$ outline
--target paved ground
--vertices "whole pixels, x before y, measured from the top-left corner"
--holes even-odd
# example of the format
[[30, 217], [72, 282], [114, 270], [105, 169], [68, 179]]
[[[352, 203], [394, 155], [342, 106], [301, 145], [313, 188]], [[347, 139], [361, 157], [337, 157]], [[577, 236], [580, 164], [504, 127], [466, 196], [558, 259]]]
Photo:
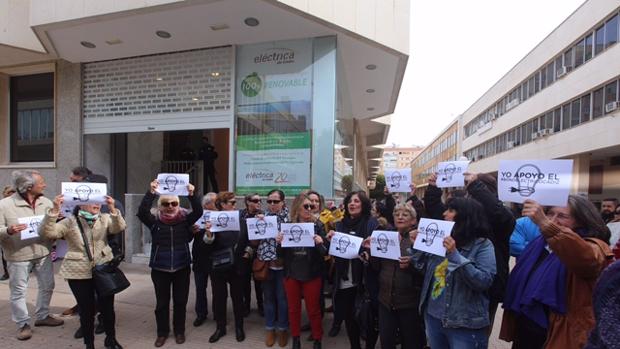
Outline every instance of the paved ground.
[[[123, 264], [123, 269], [132, 283], [131, 287], [116, 297], [117, 333], [119, 342], [127, 349], [152, 348], [156, 336], [155, 329], [154, 307], [155, 299], [150, 278], [150, 271], [146, 266]], [[16, 330], [11, 318], [9, 299], [8, 281], [1, 281], [0, 286], [0, 344], [2, 349], [17, 348], [44, 348], [48, 349], [83, 348], [82, 341], [73, 339], [73, 334], [79, 323], [77, 316], [65, 317], [65, 325], [56, 328], [34, 327], [33, 338], [23, 343], [15, 338]], [[200, 327], [196, 328], [191, 325], [194, 319], [193, 306], [194, 295], [192, 290], [188, 307], [186, 334], [187, 340], [185, 344], [178, 346], [171, 337], [163, 348], [198, 348], [202, 349], [215, 348], [266, 348], [264, 342], [263, 319], [254, 311], [246, 320], [245, 328], [247, 338], [242, 344], [235, 341], [232, 323], [232, 307], [229, 303], [229, 320], [228, 335], [213, 345], [207, 341], [215, 328], [211, 313], [208, 321]], [[75, 303], [74, 299], [66, 282], [56, 275], [56, 286], [51, 304], [52, 313], [58, 314]], [[343, 349], [349, 348], [344, 329], [337, 338], [325, 337], [323, 347], [330, 349], [334, 348]], [[499, 312], [489, 348], [496, 349], [510, 348], [508, 343], [497, 340], [498, 325], [501, 320], [501, 310]], [[32, 278], [27, 298], [32, 313], [36, 299], [36, 281]], [[96, 335], [96, 348], [103, 348], [104, 335]], [[328, 314], [324, 321], [324, 328], [328, 329], [331, 323], [332, 315]], [[302, 349], [311, 347], [309, 342], [302, 342]], [[306, 338], [308, 333], [303, 333], [301, 337]], [[60, 264], [55, 263], [56, 271]], [[277, 344], [272, 348], [279, 348]]]

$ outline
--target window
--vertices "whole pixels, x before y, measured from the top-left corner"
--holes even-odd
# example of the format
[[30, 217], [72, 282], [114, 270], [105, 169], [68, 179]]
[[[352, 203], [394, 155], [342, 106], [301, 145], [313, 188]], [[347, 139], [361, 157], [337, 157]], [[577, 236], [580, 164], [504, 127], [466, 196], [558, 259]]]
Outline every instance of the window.
[[604, 92], [603, 88], [601, 88], [593, 92], [593, 110], [592, 115], [594, 120], [595, 119], [603, 115], [603, 110], [604, 105], [603, 92]]
[[531, 141], [532, 139], [532, 124], [529, 122], [522, 126], [522, 132], [526, 133], [525, 134], [525, 139], [524, 143], [527, 143]]
[[605, 86], [605, 104], [617, 101], [617, 81], [615, 81]]
[[581, 98], [581, 113], [580, 122], [582, 123], [586, 122], [590, 120], [590, 106], [591, 102], [589, 93]]
[[553, 129], [553, 112], [548, 112], [545, 116], [544, 128], [547, 129]]
[[558, 108], [554, 110], [553, 115], [553, 128], [554, 132], [558, 132], [561, 131], [561, 110], [562, 109]]
[[583, 64], [584, 60], [585, 42], [585, 40], [581, 40], [581, 41], [577, 43], [574, 47], [574, 67], [576, 68]]
[[534, 94], [539, 92], [540, 88], [540, 76], [539, 72], [538, 72], [534, 74], [534, 85], [535, 91], [534, 89]]
[[528, 98], [534, 95], [537, 90], [535, 87], [535, 77], [533, 76], [529, 79], [528, 86]]
[[572, 127], [577, 126], [580, 122], [580, 116], [581, 112], [580, 107], [580, 101], [581, 100], [577, 99], [571, 103], [571, 118], [570, 127]]
[[603, 25], [596, 29], [595, 36], [595, 55], [597, 55], [603, 51], [605, 42], [605, 26]]
[[50, 162], [54, 160], [54, 77], [53, 73], [10, 77], [10, 162]]
[[585, 38], [585, 60], [586, 62], [590, 60], [592, 58], [593, 54], [593, 38], [592, 33]]
[[617, 15], [612, 18], [606, 22], [605, 27], [605, 48], [607, 48], [614, 44], [618, 41], [618, 15]]
[[522, 94], [522, 99], [523, 101], [527, 100], [528, 96], [528, 81], [525, 81], [521, 86], [521, 92], [522, 90], [521, 96]]
[[567, 71], [571, 71], [573, 66], [573, 48], [571, 48], [565, 52], [564, 55], [564, 66], [566, 67]]
[[538, 73], [536, 74], [540, 76], [540, 84], [541, 84], [540, 88], [541, 90], [545, 88], [547, 86], [547, 82], [546, 69], [544, 68]]
[[570, 121], [571, 123], [570, 114], [570, 104], [566, 104], [562, 106], [562, 130], [566, 130], [570, 128]]
[[555, 77], [554, 70], [555, 72], [554, 66], [554, 62], [551, 62], [546, 68], [546, 72], [547, 78], [546, 76], [547, 84], [548, 85], [549, 85], [553, 83], [555, 79]]
[[562, 70], [563, 64], [563, 55], [560, 54], [557, 58], [556, 57], [555, 64], [556, 76]]

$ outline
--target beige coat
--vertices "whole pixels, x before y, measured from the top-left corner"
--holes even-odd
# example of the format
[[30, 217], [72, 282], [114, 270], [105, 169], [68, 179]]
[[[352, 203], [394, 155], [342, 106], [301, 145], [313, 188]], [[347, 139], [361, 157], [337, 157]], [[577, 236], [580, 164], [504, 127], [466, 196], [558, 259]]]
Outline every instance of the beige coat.
[[[92, 278], [92, 271], [93, 264], [100, 265], [109, 262], [113, 257], [113, 253], [107, 242], [107, 234], [118, 234], [126, 228], [126, 224], [121, 214], [101, 214], [91, 229], [83, 218], [70, 217], [62, 220], [56, 223], [58, 216], [48, 212], [42, 222], [40, 230], [40, 234], [50, 239], [63, 239], [67, 241], [68, 249], [60, 269], [60, 275], [66, 279], [88, 279]], [[87, 256], [80, 230], [75, 219], [80, 219], [86, 235], [94, 261], [92, 264]]]
[[7, 231], [10, 225], [18, 224], [18, 218], [28, 217], [33, 216], [44, 215], [48, 209], [53, 206], [52, 202], [48, 199], [42, 196], [36, 199], [34, 210], [19, 194], [15, 193], [9, 197], [0, 200], [0, 242], [4, 252], [4, 256], [7, 261], [18, 262], [31, 260], [44, 257], [50, 253], [52, 241], [41, 237], [25, 240], [21, 240], [21, 234], [17, 234], [9, 235]]

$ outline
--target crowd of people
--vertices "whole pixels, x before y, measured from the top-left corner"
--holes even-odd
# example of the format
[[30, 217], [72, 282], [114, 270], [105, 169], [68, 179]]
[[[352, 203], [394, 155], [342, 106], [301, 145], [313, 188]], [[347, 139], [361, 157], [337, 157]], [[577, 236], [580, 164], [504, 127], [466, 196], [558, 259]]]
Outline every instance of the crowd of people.
[[[138, 209], [137, 217], [151, 231], [152, 243], [149, 265], [155, 298], [155, 347], [163, 347], [170, 335], [170, 302], [172, 298], [172, 333], [177, 344], [184, 344], [191, 275], [193, 271], [196, 297], [194, 327], [204, 324], [211, 308], [216, 327], [208, 342], [214, 343], [227, 334], [227, 307], [229, 293], [233, 307], [235, 338], [239, 343], [245, 340], [244, 318], [250, 314], [253, 286], [258, 313], [264, 318], [265, 346], [302, 348], [301, 331], [308, 328], [313, 349], [322, 349], [324, 315], [333, 310], [333, 319], [327, 335], [337, 337], [344, 322], [350, 348], [414, 349], [429, 348], [487, 348], [498, 306], [503, 308], [499, 338], [512, 343], [512, 348], [617, 348], [618, 327], [611, 331], [608, 321], [618, 321], [609, 312], [617, 308], [618, 280], [614, 258], [620, 258], [620, 208], [616, 199], [604, 199], [600, 211], [584, 196], [570, 195], [566, 207], [544, 207], [532, 199], [511, 210], [497, 197], [497, 183], [492, 175], [467, 173], [465, 188], [446, 192], [436, 186], [436, 175], [431, 176], [422, 200], [413, 193], [401, 203], [386, 189], [383, 200], [371, 200], [363, 190], [347, 194], [340, 207], [310, 189], [295, 196], [288, 207], [284, 192], [275, 188], [262, 197], [256, 193], [243, 196], [244, 208], [237, 210], [237, 196], [232, 192], [199, 194], [191, 183], [187, 185], [189, 208], [182, 208], [179, 196], [158, 194], [158, 180], [152, 180]], [[95, 333], [105, 333], [104, 348], [123, 349], [116, 337], [114, 295], [99, 294], [93, 275], [94, 265], [117, 265], [123, 260], [122, 235], [126, 227], [122, 204], [108, 195], [103, 204], [77, 205], [71, 215], [63, 211], [63, 194], [50, 200], [44, 196], [45, 180], [37, 170], [14, 171], [12, 185], [5, 188], [0, 205], [0, 242], [5, 263], [3, 279], [9, 279], [11, 310], [19, 341], [32, 338], [31, 320], [26, 303], [26, 291], [31, 272], [37, 278], [38, 288], [34, 326], [62, 326], [63, 320], [49, 314], [49, 306], [54, 287], [53, 244], [61, 239], [67, 244], [59, 275], [66, 280], [78, 304], [64, 313], [78, 312], [81, 323], [74, 336], [83, 339], [86, 348], [94, 348]], [[418, 237], [417, 225], [421, 217], [455, 222], [452, 233], [443, 239], [446, 256], [434, 255], [412, 248]], [[398, 232], [400, 260], [379, 258], [370, 253], [371, 234], [378, 229]], [[313, 247], [283, 247], [282, 223], [309, 223], [314, 226]], [[346, 259], [329, 255], [329, 246], [337, 232], [363, 239], [357, 258]], [[255, 240], [248, 238], [247, 219], [275, 216], [280, 233], [274, 238]], [[238, 211], [239, 230], [213, 232], [210, 221], [200, 222], [204, 211]], [[106, 183], [107, 179], [82, 167], [73, 168], [69, 181]], [[43, 216], [36, 238], [20, 239], [20, 233], [29, 227], [18, 218]], [[508, 267], [511, 256], [517, 257], [514, 268]], [[211, 295], [206, 293], [210, 279]]]

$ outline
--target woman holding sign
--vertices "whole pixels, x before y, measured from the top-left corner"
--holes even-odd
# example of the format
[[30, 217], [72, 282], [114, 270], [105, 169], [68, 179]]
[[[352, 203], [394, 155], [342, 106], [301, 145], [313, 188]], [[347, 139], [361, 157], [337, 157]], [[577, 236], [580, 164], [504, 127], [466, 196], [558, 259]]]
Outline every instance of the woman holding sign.
[[[81, 328], [84, 336], [83, 340], [87, 348], [94, 348], [94, 320], [96, 312], [95, 303], [102, 314], [106, 337], [104, 342], [105, 348], [116, 349], [122, 349], [121, 345], [116, 341], [115, 328], [114, 295], [104, 296], [96, 295], [95, 284], [92, 274], [93, 263], [99, 265], [110, 263], [113, 259], [113, 253], [107, 241], [108, 234], [117, 234], [125, 230], [126, 224], [118, 209], [116, 209], [114, 199], [108, 196], [105, 197], [110, 213], [101, 213], [101, 204], [82, 205], [77, 207], [75, 216], [64, 219], [56, 223], [63, 203], [64, 195], [58, 195], [54, 200], [52, 209], [48, 211], [42, 222], [40, 231], [42, 236], [49, 239], [63, 239], [67, 241], [68, 249], [60, 270], [60, 275], [66, 279], [78, 303]], [[91, 250], [87, 253], [86, 246]], [[86, 242], [82, 235], [86, 236]]]
[[[444, 238], [443, 245], [446, 250], [446, 257], [415, 251], [410, 260], [414, 268], [424, 271], [424, 282], [422, 287], [419, 307], [420, 313], [424, 316], [427, 336], [431, 348], [486, 348], [488, 344], [488, 327], [490, 323], [488, 310], [489, 302], [488, 290], [492, 283], [496, 268], [493, 244], [487, 237], [490, 231], [482, 205], [472, 198], [454, 198], [449, 202], [443, 215], [445, 220], [455, 222], [452, 234]], [[410, 235], [414, 242], [418, 234], [416, 230]]]
[[[157, 195], [159, 184], [155, 178], [150, 184], [150, 189], [145, 195], [140, 205], [137, 215], [141, 222], [151, 229], [152, 240], [151, 255], [150, 259], [151, 277], [154, 286], [156, 298], [156, 307], [155, 311], [157, 326], [157, 337], [155, 343], [156, 348], [163, 346], [167, 339], [170, 331], [169, 316], [169, 306], [172, 288], [173, 308], [173, 328], [176, 344], [185, 343], [185, 331], [186, 309], [189, 294], [191, 257], [188, 243], [193, 239], [193, 224], [201, 217], [203, 212], [199, 196], [194, 195], [194, 187], [191, 183], [187, 186], [192, 209], [191, 213], [179, 206], [179, 197], [172, 195]], [[157, 211], [155, 215], [151, 213], [152, 204], [157, 198]]]
[[500, 335], [501, 339], [514, 342], [513, 348], [555, 348], [572, 349], [583, 348], [586, 343], [588, 334], [594, 328], [594, 318], [592, 302], [592, 293], [597, 279], [601, 272], [611, 261], [612, 256], [608, 244], [610, 234], [595, 206], [585, 198], [575, 195], [568, 195], [568, 207], [550, 207], [546, 214], [541, 205], [531, 199], [524, 202], [523, 215], [532, 219], [539, 227], [542, 235], [528, 244], [510, 275], [504, 305], [505, 310]]
[[[366, 348], [374, 348], [378, 335], [373, 325], [365, 333], [361, 334], [359, 325], [355, 317], [355, 301], [365, 291], [369, 292], [373, 305], [373, 312], [376, 316], [377, 303], [378, 283], [376, 272], [366, 269], [361, 259], [346, 259], [335, 256], [334, 291], [334, 316], [344, 319], [351, 349], [361, 349], [360, 335], [366, 337]], [[336, 231], [367, 239], [378, 226], [377, 220], [371, 216], [371, 204], [369, 199], [363, 191], [349, 193], [344, 200], [345, 211], [343, 220], [336, 225]], [[331, 239], [335, 232], [331, 230], [327, 237]]]
[[[313, 205], [307, 194], [301, 193], [294, 199], [291, 209], [291, 223], [314, 223], [314, 247], [278, 247], [278, 253], [283, 257], [284, 265], [284, 285], [286, 292], [288, 307], [288, 314], [293, 340], [293, 349], [298, 349], [302, 346], [300, 340], [301, 304], [302, 294], [305, 301], [307, 312], [310, 319], [312, 336], [314, 340], [313, 349], [321, 349], [321, 342], [323, 333], [320, 304], [320, 296], [322, 281], [322, 261], [328, 250], [324, 242], [324, 232], [322, 224], [314, 218], [312, 213]], [[276, 239], [278, 245], [282, 244], [284, 237], [281, 232]]]

